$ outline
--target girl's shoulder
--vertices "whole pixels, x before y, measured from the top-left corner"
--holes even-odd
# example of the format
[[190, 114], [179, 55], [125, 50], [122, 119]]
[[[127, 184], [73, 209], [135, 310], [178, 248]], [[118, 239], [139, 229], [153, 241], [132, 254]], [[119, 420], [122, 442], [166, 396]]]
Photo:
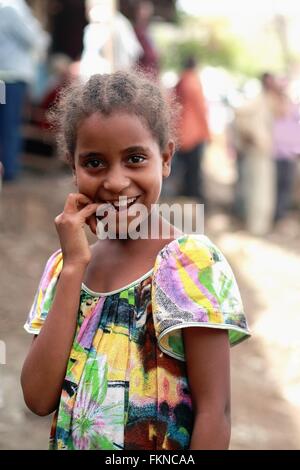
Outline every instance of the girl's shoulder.
[[[211, 265], [218, 261], [226, 262], [226, 260], [219, 248], [205, 235], [195, 234], [182, 234], [168, 241], [159, 251], [156, 257], [154, 268], [154, 272], [163, 262], [167, 262], [179, 256], [187, 263], [195, 262], [199, 267], [203, 268]], [[53, 277], [57, 278], [62, 270], [63, 262], [63, 257], [62, 251], [60, 248], [51, 254], [46, 263], [41, 281], [49, 283]], [[93, 253], [95, 245], [91, 247]]]
[[189, 296], [201, 296], [204, 289], [214, 294], [218, 291], [223, 291], [226, 284], [229, 292], [240, 301], [240, 296], [238, 287], [233, 273], [231, 267], [220, 249], [205, 235], [192, 234], [190, 235], [183, 235], [166, 244], [163, 249], [159, 252], [154, 266], [152, 279], [153, 285], [164, 290], [164, 292], [173, 290], [188, 293]]
[[[193, 267], [202, 270], [211, 267], [218, 262], [222, 262], [223, 270], [230, 269], [228, 264], [225, 258], [221, 252], [211, 240], [206, 235], [192, 234], [182, 234], [170, 240], [158, 251], [153, 267], [153, 278], [157, 275], [164, 275], [164, 271], [183, 269], [189, 270]], [[47, 289], [49, 285], [53, 286], [57, 281], [60, 275], [63, 265], [63, 257], [62, 250], [59, 249], [50, 255], [46, 263], [40, 282], [40, 289], [43, 291]], [[93, 253], [93, 246], [91, 246], [92, 251]]]
[[185, 263], [196, 262], [202, 268], [209, 266], [218, 261], [224, 261], [225, 259], [221, 251], [206, 235], [198, 234], [183, 234], [172, 240], [163, 247], [158, 254], [155, 265], [155, 268], [159, 267], [161, 263], [170, 261], [174, 258], [180, 256]]

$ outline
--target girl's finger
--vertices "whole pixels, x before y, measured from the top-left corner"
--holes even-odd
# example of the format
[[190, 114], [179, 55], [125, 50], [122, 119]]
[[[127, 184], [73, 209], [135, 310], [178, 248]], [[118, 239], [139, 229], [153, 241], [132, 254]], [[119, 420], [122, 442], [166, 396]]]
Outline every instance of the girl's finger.
[[92, 232], [92, 233], [96, 234], [97, 226], [97, 220], [95, 214], [92, 214], [91, 216], [87, 218], [86, 223], [89, 227]]
[[80, 210], [78, 214], [85, 220], [84, 221], [93, 214], [96, 213], [97, 207], [98, 209], [99, 204], [95, 203], [94, 203], [86, 205], [83, 209]]
[[64, 208], [64, 212], [67, 213], [72, 213], [77, 212], [87, 205], [87, 204], [91, 204], [92, 202], [88, 197], [83, 194], [79, 193], [70, 193], [67, 198]]

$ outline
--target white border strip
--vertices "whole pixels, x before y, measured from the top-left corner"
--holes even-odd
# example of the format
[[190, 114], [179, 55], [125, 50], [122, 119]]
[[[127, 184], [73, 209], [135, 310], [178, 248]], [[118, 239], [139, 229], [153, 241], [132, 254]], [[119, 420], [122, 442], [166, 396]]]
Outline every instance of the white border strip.
[[39, 331], [41, 330], [30, 327], [26, 322], [23, 327], [24, 329], [27, 333], [32, 334], [38, 335], [41, 332]]

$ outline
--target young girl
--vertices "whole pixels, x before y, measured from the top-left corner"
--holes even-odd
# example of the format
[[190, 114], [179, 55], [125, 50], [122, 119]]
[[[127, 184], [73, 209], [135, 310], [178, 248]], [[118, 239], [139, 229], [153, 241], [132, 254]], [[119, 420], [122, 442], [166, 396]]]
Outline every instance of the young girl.
[[[169, 240], [161, 236], [167, 222], [159, 218], [159, 237], [137, 238], [125, 237], [120, 220], [121, 213], [129, 223], [134, 219], [132, 208], [138, 203], [146, 207], [149, 220], [160, 217], [150, 208], [158, 201], [163, 179], [169, 175], [174, 146], [170, 133], [170, 111], [156, 85], [135, 73], [118, 72], [110, 75], [95, 75], [85, 84], [71, 89], [61, 101], [57, 121], [65, 154], [72, 167], [77, 192], [68, 196], [63, 211], [55, 220], [61, 248], [49, 258], [25, 327], [35, 337], [23, 367], [21, 381], [26, 404], [35, 413], [42, 416], [55, 412], [50, 441], [51, 449], [157, 449], [227, 449], [230, 437], [230, 395], [229, 346], [238, 343], [249, 335], [237, 285], [231, 270], [220, 251], [204, 235], [186, 235], [171, 227]], [[84, 229], [85, 223], [96, 234], [96, 212], [104, 203], [116, 216], [116, 236], [98, 240], [89, 247]]]

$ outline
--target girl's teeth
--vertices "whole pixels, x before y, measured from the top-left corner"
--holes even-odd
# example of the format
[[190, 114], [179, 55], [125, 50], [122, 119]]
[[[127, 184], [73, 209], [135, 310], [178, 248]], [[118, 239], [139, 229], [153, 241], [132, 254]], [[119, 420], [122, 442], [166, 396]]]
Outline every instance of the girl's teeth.
[[127, 198], [122, 200], [113, 202], [112, 205], [117, 208], [124, 208], [128, 206], [128, 205], [132, 203], [137, 199], [135, 198], [131, 198], [127, 199]]

